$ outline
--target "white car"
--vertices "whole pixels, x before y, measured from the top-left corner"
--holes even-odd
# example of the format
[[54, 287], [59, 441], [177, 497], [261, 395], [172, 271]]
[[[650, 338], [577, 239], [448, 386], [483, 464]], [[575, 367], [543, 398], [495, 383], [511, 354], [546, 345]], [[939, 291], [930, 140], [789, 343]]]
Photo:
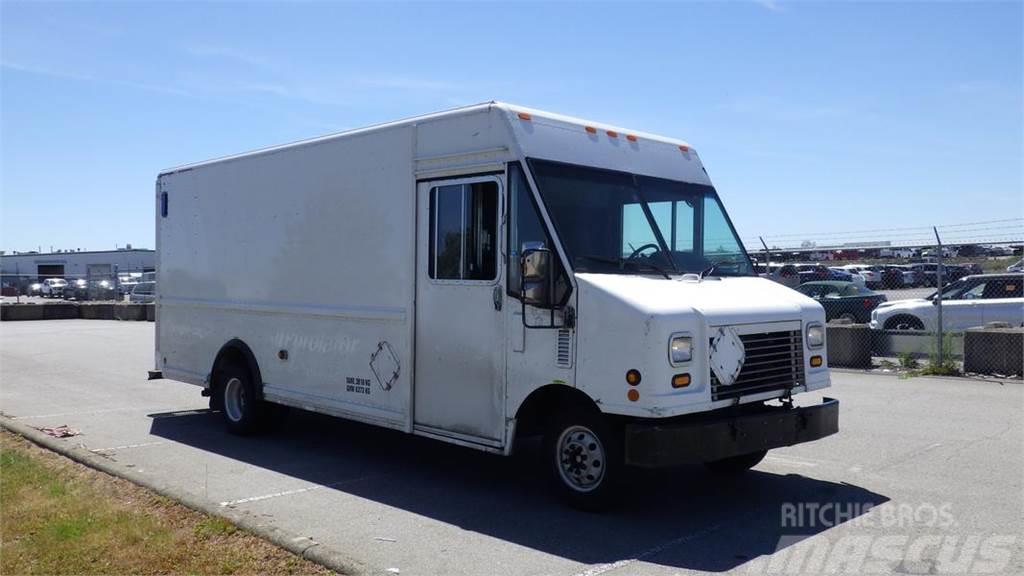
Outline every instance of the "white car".
[[[946, 286], [942, 293], [943, 329], [958, 331], [992, 322], [1005, 322], [1013, 326], [1024, 326], [1024, 274], [990, 274], [967, 276]], [[872, 313], [870, 325], [871, 329], [933, 331], [937, 329], [938, 308], [935, 294], [927, 298], [895, 301], [880, 304]]]
[[1007, 272], [1024, 272], [1024, 259], [1023, 259], [1006, 268]]
[[63, 279], [59, 278], [47, 278], [42, 283], [40, 289], [40, 294], [42, 297], [57, 298], [63, 296], [64, 290], [67, 286], [67, 282]]
[[829, 267], [830, 270], [838, 272], [844, 272], [850, 275], [850, 282], [861, 288], [866, 288], [866, 277], [857, 270], [851, 269], [844, 267]]
[[866, 265], [851, 264], [840, 267], [847, 272], [861, 276], [866, 287], [872, 288], [880, 286], [882, 282], [881, 272], [873, 267]]

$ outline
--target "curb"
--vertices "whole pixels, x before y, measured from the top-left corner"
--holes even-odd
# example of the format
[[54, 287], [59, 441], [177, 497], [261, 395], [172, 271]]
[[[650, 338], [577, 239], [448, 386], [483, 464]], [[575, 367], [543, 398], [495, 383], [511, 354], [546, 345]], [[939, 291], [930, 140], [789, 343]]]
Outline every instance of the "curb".
[[68, 445], [29, 426], [0, 413], [0, 427], [24, 438], [42, 447], [62, 455], [88, 467], [113, 476], [122, 478], [205, 514], [225, 518], [241, 529], [270, 542], [303, 558], [347, 576], [365, 576], [383, 574], [381, 570], [376, 570], [308, 537], [299, 535], [262, 523], [249, 513], [224, 507], [168, 485], [155, 478], [141, 474], [134, 470], [119, 465], [114, 461], [77, 446]]

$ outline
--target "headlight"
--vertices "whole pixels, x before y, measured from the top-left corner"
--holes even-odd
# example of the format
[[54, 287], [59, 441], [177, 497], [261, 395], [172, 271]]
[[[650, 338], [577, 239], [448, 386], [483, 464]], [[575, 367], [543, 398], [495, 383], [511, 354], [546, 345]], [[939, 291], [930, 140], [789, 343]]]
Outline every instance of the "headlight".
[[692, 358], [692, 339], [688, 336], [677, 336], [673, 335], [670, 340], [669, 355], [670, 363], [674, 365], [690, 361]]
[[809, 324], [806, 328], [806, 341], [809, 348], [819, 348], [823, 346], [825, 341], [825, 331], [823, 326], [817, 322], [813, 324]]

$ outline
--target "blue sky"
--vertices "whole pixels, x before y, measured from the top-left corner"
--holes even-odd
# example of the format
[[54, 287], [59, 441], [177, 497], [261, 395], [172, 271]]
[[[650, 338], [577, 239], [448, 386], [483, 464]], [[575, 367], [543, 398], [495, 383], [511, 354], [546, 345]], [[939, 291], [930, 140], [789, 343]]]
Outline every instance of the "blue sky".
[[742, 237], [800, 235], [986, 221], [1024, 216], [1024, 97], [1022, 93], [1023, 3], [847, 3], [789, 2], [540, 4], [140, 3], [3, 3], [0, 9], [2, 170], [0, 177], [0, 249], [153, 247], [152, 188], [156, 173], [165, 167], [474, 102], [497, 99], [686, 139], [698, 149]]

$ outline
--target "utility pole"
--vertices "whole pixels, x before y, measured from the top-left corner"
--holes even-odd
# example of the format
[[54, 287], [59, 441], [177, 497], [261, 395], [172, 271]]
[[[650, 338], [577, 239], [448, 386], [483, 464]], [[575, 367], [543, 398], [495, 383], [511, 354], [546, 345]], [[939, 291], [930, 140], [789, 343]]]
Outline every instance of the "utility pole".
[[943, 328], [942, 299], [943, 277], [943, 249], [942, 242], [936, 227], [932, 226], [937, 242], [937, 261], [936, 276], [937, 290], [936, 295], [937, 317], [937, 356], [939, 365], [943, 365]]

